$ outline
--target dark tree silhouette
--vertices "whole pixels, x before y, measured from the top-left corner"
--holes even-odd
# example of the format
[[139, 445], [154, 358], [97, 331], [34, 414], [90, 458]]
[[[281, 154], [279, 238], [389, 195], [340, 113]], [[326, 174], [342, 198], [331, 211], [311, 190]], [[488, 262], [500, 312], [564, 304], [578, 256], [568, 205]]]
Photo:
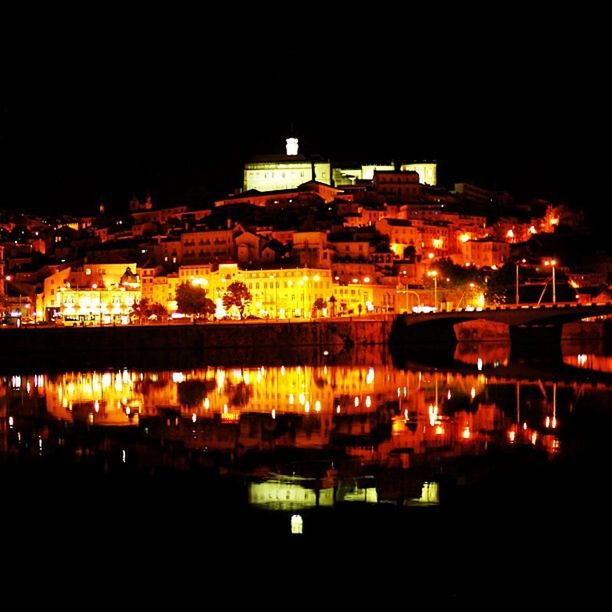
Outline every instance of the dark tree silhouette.
[[191, 315], [203, 315], [207, 317], [214, 314], [215, 310], [214, 302], [206, 296], [207, 292], [204, 288], [196, 287], [188, 283], [182, 283], [177, 287], [176, 294], [177, 308], [180, 313]]
[[239, 312], [241, 318], [243, 318], [245, 309], [250, 303], [252, 299], [252, 296], [246, 285], [242, 282], [236, 281], [229, 285], [226, 292], [223, 296], [223, 304], [225, 309], [228, 310], [235, 305]]

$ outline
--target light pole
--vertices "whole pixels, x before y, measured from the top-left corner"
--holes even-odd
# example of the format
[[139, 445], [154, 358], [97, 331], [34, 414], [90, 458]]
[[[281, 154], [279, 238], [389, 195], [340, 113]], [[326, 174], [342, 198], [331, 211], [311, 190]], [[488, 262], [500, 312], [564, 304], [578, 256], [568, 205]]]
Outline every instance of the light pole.
[[[102, 318], [101, 320], [102, 314], [102, 313], [101, 292], [102, 291], [98, 291], [99, 305], [99, 316], [98, 325], [102, 327]], [[97, 288], [98, 290], [98, 285], [95, 283], [92, 284], [92, 289], [96, 290]]]
[[427, 272], [428, 276], [433, 278], [434, 284], [434, 308], [437, 312], [437, 280], [438, 272], [434, 270], [435, 271], [431, 271]]
[[544, 261], [545, 266], [550, 266], [552, 269], [552, 300], [553, 304], [556, 304], [556, 283], [555, 268], [557, 263], [555, 259], [554, 259]]
[[[516, 264], [516, 278], [515, 297], [515, 301], [517, 307], [519, 304], [519, 263], [518, 261]], [[526, 263], [526, 261], [524, 258], [519, 262], [522, 263]]]

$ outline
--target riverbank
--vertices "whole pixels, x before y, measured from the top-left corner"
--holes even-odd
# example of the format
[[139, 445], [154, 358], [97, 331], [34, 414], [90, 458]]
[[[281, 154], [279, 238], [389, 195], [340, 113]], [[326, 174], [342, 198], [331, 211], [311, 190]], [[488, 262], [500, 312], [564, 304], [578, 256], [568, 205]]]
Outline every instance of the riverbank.
[[213, 356], [221, 350], [225, 353], [224, 361], [231, 362], [226, 356], [234, 351], [242, 360], [247, 352], [250, 356], [278, 354], [280, 360], [288, 362], [294, 352], [310, 351], [315, 357], [325, 353], [336, 354], [353, 347], [387, 346], [392, 318], [363, 318], [320, 320], [304, 322], [270, 322], [264, 321], [211, 323], [180, 325], [158, 325], [115, 327], [54, 328], [50, 327], [30, 328], [7, 328], [0, 330], [0, 367], [23, 368], [51, 367], [55, 364], [62, 367], [101, 367], [107, 364], [136, 364], [155, 367], [160, 359], [166, 361], [173, 355], [173, 363], [195, 363]]

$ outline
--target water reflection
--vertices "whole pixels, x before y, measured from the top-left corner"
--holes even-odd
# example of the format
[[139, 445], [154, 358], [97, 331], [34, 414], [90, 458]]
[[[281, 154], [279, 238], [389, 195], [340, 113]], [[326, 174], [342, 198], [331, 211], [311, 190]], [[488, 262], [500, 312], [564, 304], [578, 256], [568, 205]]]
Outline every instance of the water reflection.
[[[397, 369], [390, 365], [364, 366], [340, 366], [334, 365], [225, 368], [214, 367], [177, 371], [146, 372], [127, 370], [100, 372], [68, 372], [56, 375], [14, 375], [0, 380], [0, 453], [23, 463], [65, 461], [83, 465], [94, 472], [113, 473], [128, 469], [145, 475], [160, 469], [175, 471], [191, 470], [244, 480], [249, 504], [270, 509], [295, 510], [352, 503], [375, 504], [390, 502], [405, 506], [438, 504], [444, 498], [443, 485], [451, 481], [455, 487], [479, 478], [492, 454], [527, 448], [534, 456], [548, 461], [564, 453], [563, 430], [570, 414], [594, 392], [610, 394], [606, 384], [596, 390], [592, 383], [565, 376], [554, 379], [514, 375], [502, 347], [464, 347], [458, 346], [456, 357], [462, 361], [454, 370]], [[578, 354], [566, 357], [565, 362], [580, 368], [601, 364], [609, 373], [610, 359]], [[461, 460], [481, 458], [467, 472]]]

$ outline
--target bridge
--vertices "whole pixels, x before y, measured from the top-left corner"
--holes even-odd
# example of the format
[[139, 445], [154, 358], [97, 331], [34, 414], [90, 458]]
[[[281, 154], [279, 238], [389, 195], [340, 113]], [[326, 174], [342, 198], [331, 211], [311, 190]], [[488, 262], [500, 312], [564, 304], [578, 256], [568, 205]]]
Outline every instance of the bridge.
[[514, 342], [528, 342], [532, 344], [540, 340], [549, 341], [556, 341], [561, 339], [561, 329], [563, 324], [589, 318], [603, 317], [612, 314], [612, 302], [587, 304], [573, 303], [563, 303], [540, 305], [504, 305], [472, 310], [457, 310], [437, 312], [404, 314], [397, 317], [394, 322], [391, 333], [391, 345], [403, 343], [407, 341], [420, 342], [456, 342], [454, 325], [465, 322], [481, 320], [508, 325], [510, 339]]

